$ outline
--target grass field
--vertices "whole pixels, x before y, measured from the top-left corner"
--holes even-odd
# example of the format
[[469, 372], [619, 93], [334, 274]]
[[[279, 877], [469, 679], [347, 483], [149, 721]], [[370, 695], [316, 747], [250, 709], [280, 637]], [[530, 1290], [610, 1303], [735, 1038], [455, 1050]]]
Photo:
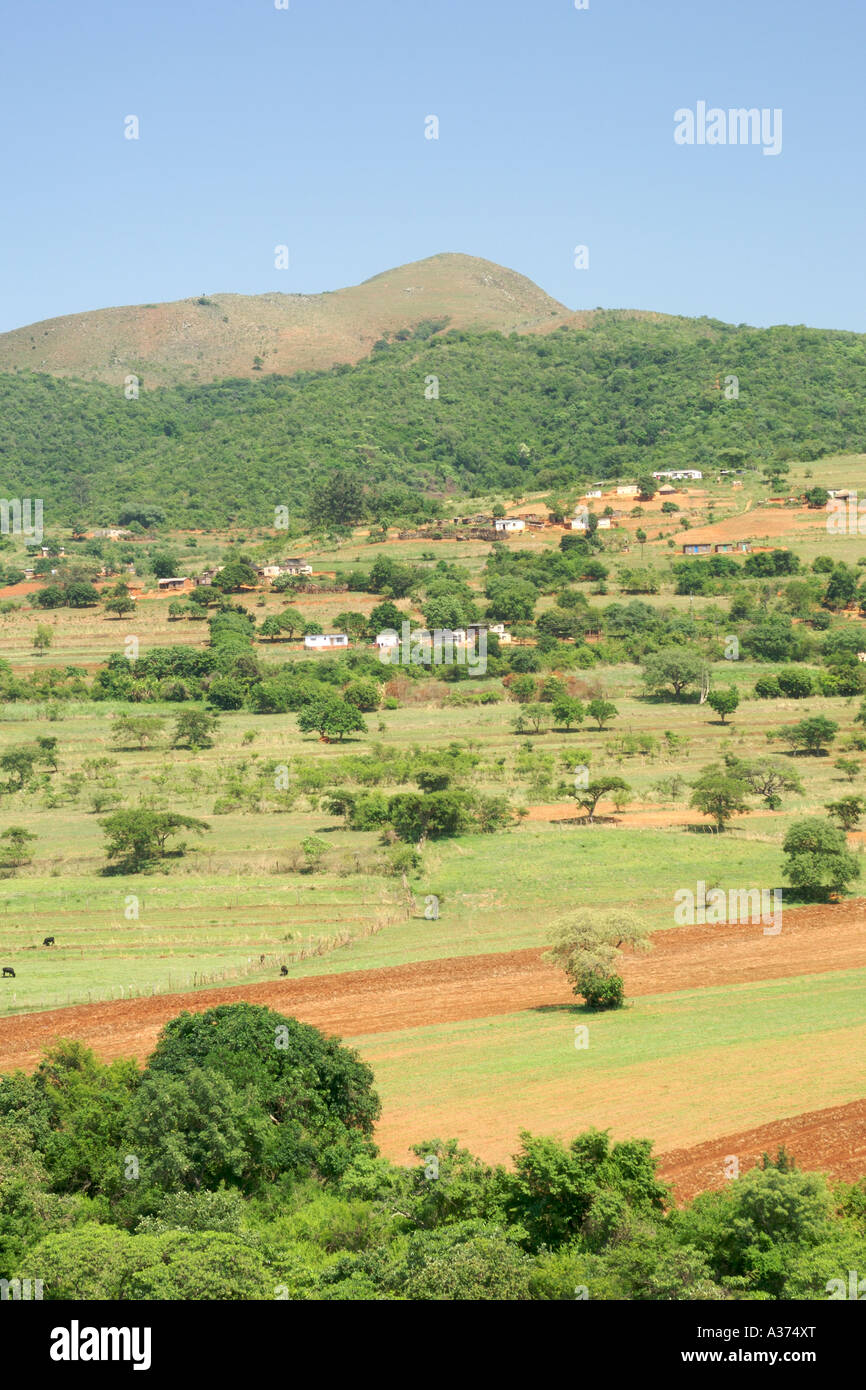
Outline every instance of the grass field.
[[[863, 1093], [866, 1026], [863, 1003], [866, 970], [640, 998], [620, 1013], [593, 1016], [577, 1006], [560, 1006], [403, 1033], [352, 1038], [373, 1067], [383, 1095], [386, 1117], [378, 1136], [385, 1152], [405, 1162], [408, 1144], [451, 1135], [490, 1161], [504, 1161], [516, 1150], [521, 1127], [566, 1139], [587, 1127], [609, 1128], [618, 1139], [639, 1133], [653, 1139], [659, 1151], [722, 1136], [757, 1123], [858, 1098]], [[575, 1025], [588, 1024], [588, 1047], [575, 1047]]]

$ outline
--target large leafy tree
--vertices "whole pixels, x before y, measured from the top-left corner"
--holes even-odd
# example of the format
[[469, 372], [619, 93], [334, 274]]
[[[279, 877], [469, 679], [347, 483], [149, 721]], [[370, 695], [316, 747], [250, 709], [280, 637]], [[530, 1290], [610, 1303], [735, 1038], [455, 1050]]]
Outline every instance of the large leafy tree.
[[359, 708], [336, 693], [327, 692], [310, 699], [298, 712], [298, 724], [302, 732], [316, 732], [342, 741], [345, 734], [355, 732], [366, 732], [367, 727]]
[[170, 1076], [182, 1085], [192, 1069], [224, 1077], [252, 1113], [266, 1117], [264, 1140], [256, 1129], [254, 1142], [263, 1144], [259, 1169], [261, 1177], [311, 1173], [336, 1174], [357, 1154], [373, 1154], [372, 1133], [380, 1108], [369, 1067], [354, 1052], [312, 1027], [263, 1007], [243, 1003], [221, 1006], [200, 1014], [183, 1013], [165, 1026], [145, 1072], [145, 1079]]
[[722, 832], [733, 815], [743, 813], [748, 807], [747, 795], [748, 789], [746, 782], [724, 765], [711, 765], [705, 768], [694, 783], [689, 805], [714, 818], [718, 831]]
[[848, 849], [844, 831], [827, 820], [817, 817], [807, 817], [793, 823], [787, 831], [782, 848], [787, 860], [783, 873], [793, 887], [809, 897], [826, 898], [831, 894], [843, 892], [861, 873], [861, 858]]
[[685, 646], [666, 647], [646, 658], [643, 671], [643, 681], [649, 692], [658, 694], [671, 691], [675, 699], [680, 699], [689, 688], [700, 681], [704, 663], [699, 655]]
[[165, 857], [169, 850], [168, 841], [182, 830], [191, 830], [198, 834], [210, 829], [209, 824], [197, 818], [172, 812], [159, 812], [141, 807], [134, 809], [118, 810], [99, 821], [106, 834], [106, 852], [109, 859], [117, 861], [119, 870], [138, 873], [148, 864]]

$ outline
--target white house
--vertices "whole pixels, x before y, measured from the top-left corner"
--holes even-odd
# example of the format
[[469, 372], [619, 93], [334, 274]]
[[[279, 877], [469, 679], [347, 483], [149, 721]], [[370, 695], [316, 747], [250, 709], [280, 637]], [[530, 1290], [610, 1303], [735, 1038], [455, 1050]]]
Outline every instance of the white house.
[[494, 524], [495, 530], [500, 532], [509, 533], [524, 531], [526, 522], [521, 518], [513, 517], [495, 518]]
[[578, 515], [570, 520], [570, 526], [573, 531], [586, 531], [588, 524], [586, 515]]
[[702, 480], [703, 475], [701, 470], [691, 469], [682, 469], [680, 470], [671, 470], [654, 472], [652, 475], [654, 479], [693, 480], [693, 481]]
[[603, 516], [598, 519], [598, 529], [611, 529], [611, 518]]
[[398, 646], [400, 642], [400, 637], [396, 631], [392, 629], [383, 631], [376, 635], [375, 639], [375, 644], [380, 650], [393, 648]]
[[347, 634], [337, 633], [330, 634], [312, 634], [305, 636], [304, 641], [305, 648], [318, 650], [348, 646], [349, 640]]
[[600, 499], [602, 495], [601, 488], [597, 489], [592, 489], [584, 494], [584, 498], [589, 499]]
[[639, 495], [640, 490], [638, 486], [634, 484], [617, 486], [615, 495], [629, 497], [635, 497]]

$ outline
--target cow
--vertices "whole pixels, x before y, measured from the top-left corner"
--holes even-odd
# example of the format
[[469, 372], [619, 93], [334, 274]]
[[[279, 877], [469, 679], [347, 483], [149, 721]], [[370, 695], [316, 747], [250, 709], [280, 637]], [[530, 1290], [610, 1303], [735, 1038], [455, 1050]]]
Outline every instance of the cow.
[[265, 955], [261, 954], [259, 958], [260, 962], [262, 965], [265, 961]]
[[7, 966], [2, 968], [2, 978], [11, 977], [16, 979], [16, 973], [12, 967]]
[[49, 936], [43, 939], [43, 946], [53, 946], [55, 943], [55, 936]]
[[284, 977], [288, 975], [288, 971], [287, 966], [283, 965], [280, 968], [280, 974]]

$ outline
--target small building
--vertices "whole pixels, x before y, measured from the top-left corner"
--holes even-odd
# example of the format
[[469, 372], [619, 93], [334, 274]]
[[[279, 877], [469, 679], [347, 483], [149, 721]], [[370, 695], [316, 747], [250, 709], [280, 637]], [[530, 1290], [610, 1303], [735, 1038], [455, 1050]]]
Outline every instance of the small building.
[[570, 520], [570, 528], [574, 531], [586, 531], [588, 528], [588, 521], [586, 515], [578, 515]]
[[600, 488], [596, 488], [586, 492], [584, 495], [584, 499], [600, 499], [602, 495], [602, 492]]
[[612, 519], [609, 517], [603, 516], [598, 519], [598, 525], [597, 529], [610, 529], [612, 524]]
[[627, 497], [635, 497], [639, 495], [640, 489], [637, 485], [633, 484], [616, 486], [616, 495]]
[[721, 542], [714, 545], [714, 550], [716, 554], [734, 553], [750, 553], [752, 549], [752, 543], [747, 540], [742, 540], [738, 541]]
[[702, 471], [695, 469], [680, 469], [678, 470], [667, 470], [657, 471], [652, 474], [652, 477], [657, 480], [661, 479], [701, 481], [703, 477]]
[[159, 591], [181, 590], [188, 581], [188, 578], [184, 576], [174, 576], [176, 577], [162, 578], [158, 579], [158, 587]]
[[682, 545], [682, 555], [694, 555], [707, 554], [711, 552], [713, 548], [711, 542], [690, 542]]
[[658, 488], [658, 496], [669, 496], [677, 493], [679, 490], [669, 483], [667, 483]]
[[309, 634], [304, 637], [304, 644], [305, 648], [318, 650], [345, 647], [349, 645], [348, 635], [341, 633], [332, 633], [330, 634]]
[[523, 518], [515, 517], [505, 517], [503, 518], [496, 518], [494, 522], [494, 527], [497, 532], [508, 533], [520, 532], [524, 530], [526, 524]]
[[481, 622], [467, 624], [465, 630], [467, 642], [477, 641], [482, 635], [493, 634], [502, 643], [507, 644], [511, 642], [511, 634], [507, 632], [503, 623], [495, 623], [491, 624]]
[[399, 635], [394, 629], [383, 631], [377, 634], [374, 640], [375, 644], [380, 650], [387, 649], [391, 649], [399, 646], [401, 640]]

